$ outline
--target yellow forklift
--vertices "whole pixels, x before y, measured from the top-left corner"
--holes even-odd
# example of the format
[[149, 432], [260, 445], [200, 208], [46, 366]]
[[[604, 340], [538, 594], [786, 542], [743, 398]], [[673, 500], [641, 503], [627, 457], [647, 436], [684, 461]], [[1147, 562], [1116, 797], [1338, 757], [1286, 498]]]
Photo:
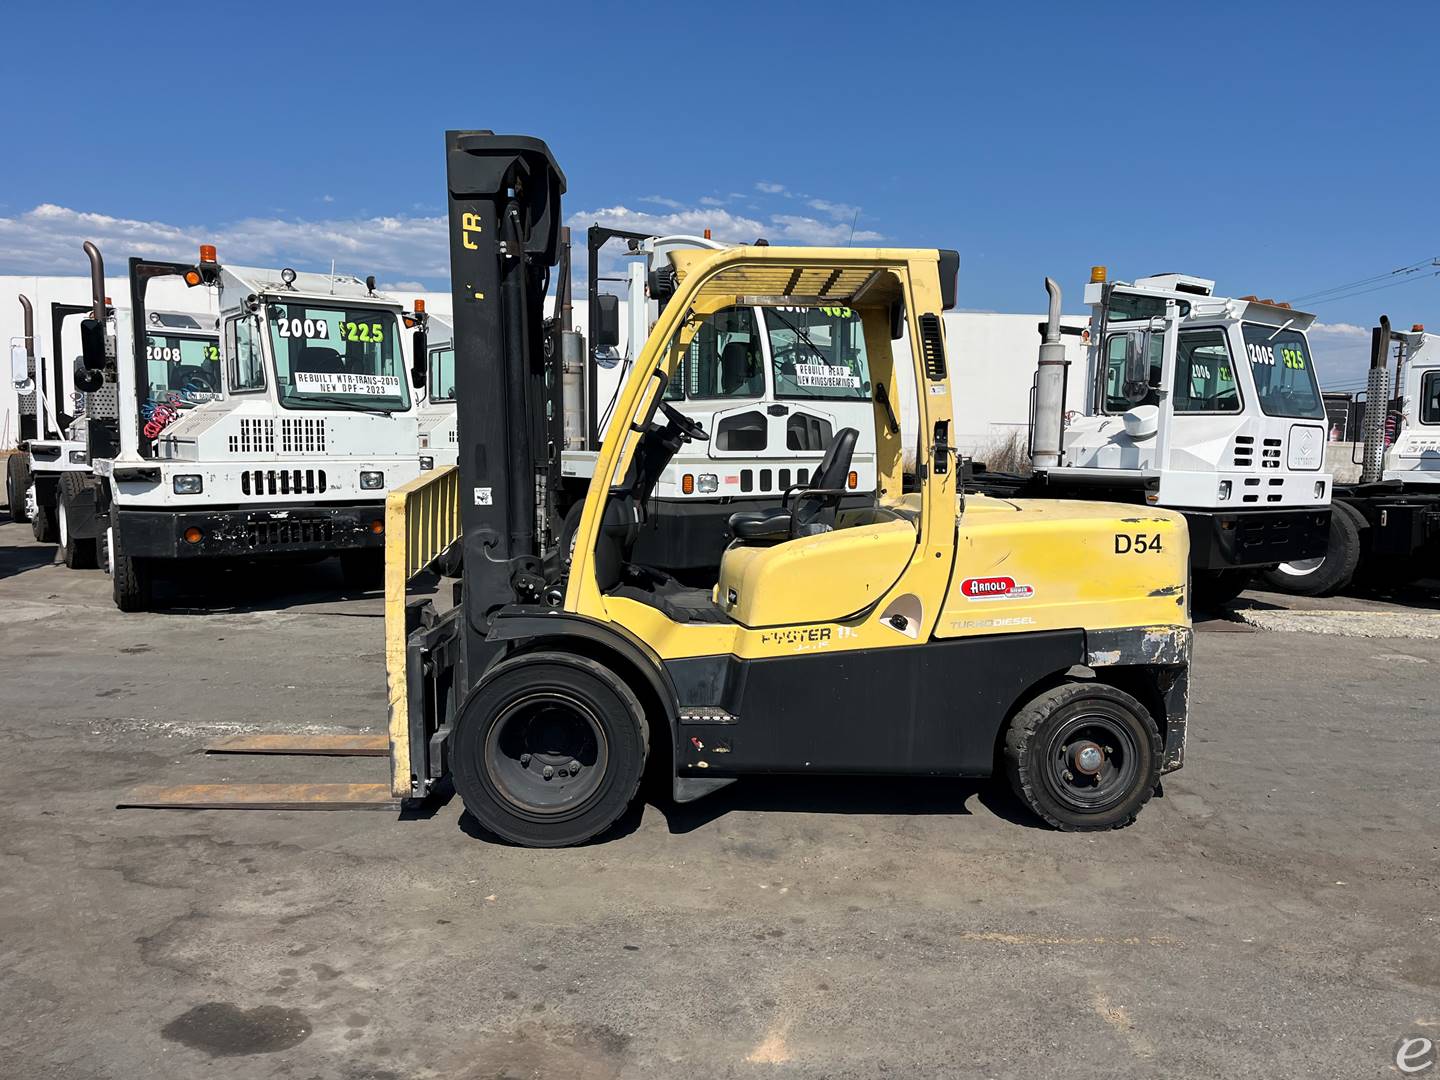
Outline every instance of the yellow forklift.
[[[559, 260], [563, 175], [541, 139], [457, 131], [446, 133], [459, 467], [437, 470], [390, 494], [386, 522], [386, 624], [390, 722], [384, 738], [243, 738], [213, 750], [389, 755], [389, 785], [207, 785], [142, 791], [122, 805], [329, 808], [426, 798], [446, 775], [483, 828], [523, 846], [572, 846], [604, 833], [635, 798], [648, 767], [665, 778], [676, 801], [691, 801], [747, 775], [810, 773], [984, 778], [1002, 770], [1033, 813], [1060, 830], [1098, 830], [1128, 825], [1184, 756], [1190, 650], [1187, 523], [1178, 513], [1129, 505], [983, 497], [958, 490], [942, 312], [954, 304], [959, 256], [946, 250], [739, 247], [672, 252], [673, 290], [618, 399], [580, 515], [556, 514], [563, 443], [559, 325], [542, 318], [549, 273]], [[735, 308], [845, 309], [851, 341], [804, 340], [788, 376], [798, 385], [831, 386], [853, 377], [838, 358], [865, 355], [877, 451], [877, 493], [872, 505], [852, 506], [849, 473], [858, 431], [838, 429], [814, 472], [792, 476], [771, 508], [732, 515], [717, 582], [679, 580], [633, 557], [651, 494], [681, 447], [710, 433], [667, 401], [665, 389], [691, 366], [724, 363], [721, 327]], [[407, 581], [459, 540], [464, 567], [452, 606], [406, 595]], [[918, 417], [919, 446], [902, 446], [895, 340], [908, 336]]]
[[[534, 847], [578, 844], [606, 831], [634, 799], [649, 761], [665, 768], [676, 800], [692, 800], [749, 774], [805, 773], [982, 777], [1002, 768], [1034, 813], [1060, 829], [1105, 829], [1129, 824], [1184, 754], [1190, 648], [1186, 523], [1178, 513], [1099, 503], [990, 499], [958, 492], [942, 311], [954, 305], [958, 255], [942, 250], [741, 247], [673, 253], [675, 287], [620, 396], [579, 521], [566, 536], [550, 505], [559, 486], [558, 351], [548, 347], [542, 305], [550, 269], [558, 262], [564, 177], [542, 140], [480, 132], [446, 133], [459, 441], [458, 489], [464, 575], [456, 606], [441, 614], [429, 600], [388, 616], [408, 627], [391, 681], [394, 792], [420, 798], [446, 773], [478, 823], [502, 838]], [[839, 430], [814, 474], [797, 476], [772, 509], [734, 515], [717, 583], [708, 589], [677, 580], [631, 558], [650, 494], [681, 445], [710, 435], [666, 401], [665, 389], [685, 365], [707, 364], [701, 331], [737, 307], [850, 308], [869, 369], [880, 482], [873, 506], [841, 509], [857, 431]], [[921, 435], [912, 484], [905, 483], [893, 340], [909, 334]], [[795, 377], [822, 387], [847, 374], [830, 368], [826, 343], [817, 342]], [[389, 541], [401, 555], [414, 523], [392, 522]]]

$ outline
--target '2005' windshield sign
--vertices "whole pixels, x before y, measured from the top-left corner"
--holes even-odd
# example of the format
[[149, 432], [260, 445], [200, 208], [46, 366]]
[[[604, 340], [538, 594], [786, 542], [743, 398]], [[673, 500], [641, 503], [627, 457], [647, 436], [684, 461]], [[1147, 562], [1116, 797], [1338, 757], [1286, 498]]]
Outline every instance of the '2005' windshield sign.
[[324, 373], [297, 371], [294, 375], [294, 384], [297, 390], [311, 393], [398, 397], [400, 393], [400, 382], [399, 377], [340, 373]]
[[797, 382], [800, 386], [811, 387], [833, 387], [859, 389], [862, 381], [846, 367], [823, 364], [796, 364], [795, 369]]

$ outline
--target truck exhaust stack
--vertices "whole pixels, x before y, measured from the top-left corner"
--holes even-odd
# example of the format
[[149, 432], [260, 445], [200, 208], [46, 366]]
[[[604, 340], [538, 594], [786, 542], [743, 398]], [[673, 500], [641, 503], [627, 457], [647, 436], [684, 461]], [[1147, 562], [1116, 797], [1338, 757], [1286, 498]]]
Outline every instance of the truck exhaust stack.
[[1376, 483], [1382, 478], [1385, 449], [1385, 418], [1389, 403], [1388, 362], [1391, 331], [1388, 316], [1381, 315], [1379, 326], [1374, 329], [1372, 336], [1372, 354], [1367, 386], [1367, 397], [1363, 423], [1363, 461], [1360, 483]]
[[1061, 336], [1061, 289], [1052, 278], [1046, 277], [1045, 285], [1049, 298], [1048, 318], [1039, 352], [1031, 454], [1034, 469], [1057, 467], [1061, 464], [1063, 449], [1063, 422], [1067, 362]]

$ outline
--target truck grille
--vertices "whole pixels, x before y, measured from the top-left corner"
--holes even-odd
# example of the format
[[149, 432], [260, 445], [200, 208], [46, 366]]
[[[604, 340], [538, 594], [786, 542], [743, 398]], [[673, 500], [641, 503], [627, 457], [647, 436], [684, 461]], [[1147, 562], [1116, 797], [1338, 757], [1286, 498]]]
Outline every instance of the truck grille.
[[1254, 461], [1254, 441], [1252, 436], [1236, 436], [1233, 454], [1233, 463], [1235, 467], [1247, 469], [1253, 467]]
[[244, 495], [254, 496], [325, 493], [327, 486], [325, 470], [306, 469], [282, 470], [257, 470], [244, 471], [241, 476], [241, 487]]
[[1281, 440], [1266, 438], [1264, 442], [1263, 456], [1261, 464], [1263, 468], [1280, 468]]
[[283, 453], [324, 453], [326, 449], [326, 427], [324, 418], [282, 418], [281, 423], [281, 441]]
[[298, 519], [266, 522], [250, 522], [245, 525], [246, 542], [249, 547], [261, 547], [293, 544], [328, 543], [334, 540], [334, 524], [328, 520], [310, 520]]
[[273, 453], [275, 449], [274, 426], [273, 418], [240, 418], [240, 433], [229, 435], [229, 448], [231, 453]]

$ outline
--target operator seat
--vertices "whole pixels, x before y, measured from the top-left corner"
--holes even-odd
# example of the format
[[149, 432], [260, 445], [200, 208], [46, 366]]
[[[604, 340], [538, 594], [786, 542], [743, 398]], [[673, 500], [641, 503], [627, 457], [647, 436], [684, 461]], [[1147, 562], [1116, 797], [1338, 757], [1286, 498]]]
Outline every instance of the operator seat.
[[344, 369], [340, 354], [334, 349], [307, 345], [293, 364], [294, 370], [320, 374], [340, 373]]
[[742, 542], [782, 542], [789, 539], [815, 535], [833, 530], [840, 501], [847, 491], [847, 480], [858, 436], [858, 429], [845, 428], [837, 433], [806, 486], [799, 491], [793, 504], [767, 510], [740, 512], [730, 516], [728, 523], [730, 534]]
[[720, 390], [723, 395], [732, 395], [750, 382], [754, 373], [750, 344], [741, 340], [735, 340], [725, 344], [720, 357]]

